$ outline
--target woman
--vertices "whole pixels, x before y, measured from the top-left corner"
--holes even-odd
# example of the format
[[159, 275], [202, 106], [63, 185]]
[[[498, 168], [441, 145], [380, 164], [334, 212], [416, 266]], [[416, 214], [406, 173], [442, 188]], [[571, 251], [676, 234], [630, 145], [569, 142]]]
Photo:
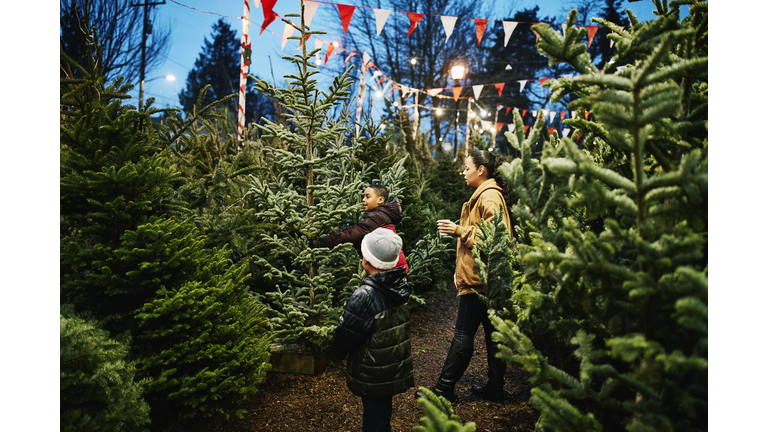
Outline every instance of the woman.
[[[477, 189], [468, 202], [464, 203], [459, 224], [448, 221], [438, 221], [439, 233], [458, 236], [455, 281], [459, 297], [459, 304], [454, 337], [437, 384], [430, 390], [454, 403], [456, 396], [454, 392], [456, 383], [463, 375], [472, 357], [475, 334], [480, 324], [483, 325], [488, 355], [488, 382], [484, 387], [472, 386], [472, 392], [482, 398], [494, 401], [502, 401], [504, 397], [504, 376], [506, 364], [495, 356], [499, 349], [490, 336], [495, 330], [489, 319], [487, 308], [477, 293], [483, 293], [484, 289], [477, 270], [472, 253], [476, 233], [480, 230], [476, 223], [481, 219], [488, 221], [493, 219], [494, 213], [502, 207], [501, 215], [512, 239], [512, 231], [507, 206], [502, 187], [504, 183], [498, 168], [506, 159], [502, 156], [496, 156], [489, 151], [479, 150], [474, 152], [466, 158], [463, 174], [468, 185]], [[424, 397], [423, 392], [417, 391], [416, 398]]]

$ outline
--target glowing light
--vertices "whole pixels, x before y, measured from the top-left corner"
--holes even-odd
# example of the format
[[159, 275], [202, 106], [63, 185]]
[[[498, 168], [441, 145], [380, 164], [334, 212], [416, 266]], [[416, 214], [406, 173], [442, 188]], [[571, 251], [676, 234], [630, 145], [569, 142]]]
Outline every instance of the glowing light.
[[436, 113], [438, 116], [443, 114], [443, 110], [439, 108], [437, 110], [436, 108]]
[[415, 58], [411, 58], [410, 61], [411, 64], [414, 65], [417, 63], [417, 59], [414, 57]]
[[472, 118], [476, 117], [476, 116], [474, 112], [470, 112], [469, 114], [470, 118]]
[[485, 110], [481, 110], [481, 116], [485, 116], [486, 115], [486, 111]]
[[176, 77], [170, 74], [169, 74], [165, 76], [165, 79], [169, 81], [175, 81], [176, 79]]
[[465, 73], [465, 69], [464, 66], [460, 65], [456, 65], [451, 68], [451, 75], [454, 80], [459, 80], [463, 78]]
[[315, 64], [319, 66], [322, 64], [322, 61], [318, 56], [315, 60]]
[[335, 41], [331, 44], [335, 47], [338, 47], [339, 45], [339, 43]]
[[377, 90], [375, 93], [375, 95], [378, 99], [379, 98], [383, 97], [383, 92], [381, 90]]

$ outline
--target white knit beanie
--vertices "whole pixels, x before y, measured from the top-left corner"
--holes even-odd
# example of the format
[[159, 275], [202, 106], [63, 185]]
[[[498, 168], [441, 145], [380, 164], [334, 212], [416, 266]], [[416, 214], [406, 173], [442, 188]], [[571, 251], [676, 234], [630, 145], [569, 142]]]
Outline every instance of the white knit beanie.
[[383, 228], [378, 228], [363, 237], [361, 244], [361, 251], [366, 260], [374, 267], [381, 270], [386, 270], [394, 268], [398, 261], [400, 251], [402, 248], [402, 240], [396, 233], [391, 230]]

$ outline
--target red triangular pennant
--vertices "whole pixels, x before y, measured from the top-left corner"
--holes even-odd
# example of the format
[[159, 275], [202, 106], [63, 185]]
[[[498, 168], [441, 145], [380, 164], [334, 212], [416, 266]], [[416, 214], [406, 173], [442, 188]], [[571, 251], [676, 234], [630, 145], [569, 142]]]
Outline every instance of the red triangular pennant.
[[589, 111], [585, 111], [585, 120], [587, 120], [589, 115]]
[[501, 96], [503, 88], [504, 88], [505, 83], [496, 83], [498, 84], [494, 84], [494, 86], [498, 91], [498, 95]]
[[370, 61], [364, 66], [363, 71], [364, 71], [374, 66], [374, 63], [371, 61]]
[[528, 111], [527, 109], [523, 109], [522, 112], [522, 116], [521, 116], [523, 119]]
[[587, 24], [588, 43], [588, 47], [591, 47], [591, 44], [594, 38], [599, 27], [600, 26], [588, 25]]
[[508, 115], [510, 110], [511, 110], [511, 107], [506, 107], [506, 110], [505, 115]]
[[550, 77], [545, 77], [543, 78], [539, 78], [538, 80], [541, 86], [543, 86], [543, 85], [546, 81], [550, 79]]
[[454, 100], [457, 102], [462, 91], [463, 87], [453, 87], [452, 90], [453, 90]]
[[263, 15], [266, 22], [267, 18], [272, 16], [273, 8], [276, 3], [277, 0], [264, 0], [261, 2], [263, 9]]
[[487, 19], [474, 19], [477, 28], [476, 29], [476, 34], [478, 42], [478, 45], [480, 45], [481, 41], [487, 25], [488, 21]]
[[530, 127], [529, 125], [524, 125], [524, 132], [527, 133]]
[[496, 125], [496, 131], [499, 132], [500, 132], [503, 127], [504, 127], [504, 123], [500, 122], [497, 122]]
[[327, 63], [328, 59], [333, 51], [335, 47], [333, 43], [331, 43], [328, 48], [324, 59], [324, 64]]
[[342, 23], [344, 33], [346, 33], [350, 22], [356, 7], [347, 5], [337, 4], [337, 5]]
[[409, 12], [408, 11], [408, 16], [411, 23], [409, 30], [407, 35], [410, 36], [415, 29], [418, 23], [423, 19], [424, 15], [425, 14], [420, 14]]
[[549, 134], [551, 135], [555, 133], [556, 129], [555, 127], [549, 127]]
[[270, 11], [269, 14], [270, 12], [269, 18], [265, 18], [261, 28], [260, 34], [260, 36], [270, 23], [271, 24], [278, 16], [277, 13]]
[[[537, 44], [539, 40], [539, 35], [538, 33], [534, 31], [536, 37], [536, 41], [535, 43]], [[539, 24], [537, 23], [533, 23], [533, 25]]]
[[567, 113], [566, 111], [562, 111], [560, 112], [560, 116], [561, 122], [562, 122], [564, 118]]
[[386, 78], [387, 77], [382, 76], [378, 82], [377, 83], [377, 84], [381, 84]]

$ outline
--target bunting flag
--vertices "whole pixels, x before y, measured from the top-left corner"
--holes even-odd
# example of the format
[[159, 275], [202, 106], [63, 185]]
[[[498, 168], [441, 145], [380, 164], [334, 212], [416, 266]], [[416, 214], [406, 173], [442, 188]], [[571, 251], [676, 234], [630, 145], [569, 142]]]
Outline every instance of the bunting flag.
[[[361, 70], [360, 86], [359, 87], [357, 105], [356, 109], [355, 126], [355, 135], [357, 136], [359, 133], [360, 123], [360, 119], [362, 111], [363, 98], [365, 90], [365, 70], [364, 66]], [[363, 60], [363, 64], [365, 66], [367, 53], [364, 53]]]
[[511, 107], [506, 107], [505, 115], [508, 115], [510, 110], [511, 110]]
[[[532, 30], [530, 31], [534, 32], [536, 39], [535, 43], [538, 44], [540, 36], [539, 37], [539, 33]], [[540, 24], [538, 23], [533, 23], [533, 25]]]
[[464, 87], [454, 87], [453, 90], [454, 99], [457, 103], [463, 88]]
[[389, 16], [392, 11], [391, 10], [373, 9], [376, 21], [377, 38], [379, 36]]
[[511, 133], [514, 133], [515, 129], [515, 125], [514, 123], [511, 123], [507, 124], [508, 131]]
[[335, 48], [335, 47], [334, 43], [330, 43], [328, 47], [324, 60], [324, 64], [328, 62], [328, 60]]
[[474, 20], [476, 24], [476, 32], [478, 43], [479, 46], [480, 44], [483, 36], [488, 23], [488, 19], [476, 19], [478, 18], [474, 19]]
[[543, 84], [550, 79], [552, 78], [548, 77], [545, 77], [543, 78], [539, 78], [538, 80], [541, 86], [543, 87]]
[[353, 56], [358, 52], [354, 51], [353, 51], [349, 53], [349, 54], [346, 58], [344, 62], [345, 67], [346, 65]]
[[567, 25], [565, 24], [560, 25], [562, 26], [562, 30], [563, 38], [567, 37], [566, 36], [566, 31]]
[[506, 47], [510, 38], [516, 27], [518, 23], [519, 22], [511, 21], [503, 21], [503, 25], [505, 36], [504, 43], [504, 47]]
[[429, 95], [434, 97], [435, 96], [440, 93], [443, 89], [441, 88], [436, 88], [432, 89], [426, 90]]
[[530, 127], [529, 125], [524, 125], [524, 132], [527, 133]]
[[600, 26], [592, 25], [587, 25], [588, 43], [588, 47], [591, 47], [591, 44], [594, 38], [599, 27]]
[[520, 93], [522, 93], [527, 82], [527, 80], [518, 80], [518, 82], [520, 85]]
[[371, 60], [371, 58], [369, 54], [364, 52], [363, 55], [363, 62], [362, 64], [364, 69], [367, 65]]
[[547, 109], [541, 109], [542, 114], [545, 120], [549, 113], [549, 110]]
[[576, 118], [577, 116], [577, 111], [571, 111], [571, 118]]
[[496, 124], [496, 131], [499, 132], [500, 132], [504, 125], [504, 123], [498, 122]]
[[340, 4], [336, 4], [340, 15], [341, 20], [344, 33], [346, 33], [350, 22], [354, 13], [356, 7], [347, 5]]
[[570, 128], [565, 128], [563, 130], [562, 129], [563, 137], [567, 137], [570, 132], [571, 132]]
[[483, 129], [486, 130], [490, 130], [492, 126], [492, 122], [490, 121], [482, 120], [480, 121]]
[[283, 33], [281, 46], [281, 50], [283, 50], [285, 46], [288, 41], [288, 39], [292, 34], [295, 29], [292, 25], [286, 23], [284, 29]]
[[407, 35], [410, 36], [415, 29], [419, 22], [423, 19], [424, 15], [425, 14], [420, 14], [409, 12], [407, 12], [411, 25]]
[[273, 8], [277, 0], [264, 0], [263, 3], [263, 16], [265, 21], [270, 17], [272, 16], [273, 12]]
[[[315, 50], [321, 49], [319, 50], [321, 50], [324, 43], [325, 42], [317, 38], [315, 40]], [[318, 51], [315, 55], [317, 64], [319, 65], [321, 61], [320, 55], [320, 51]]]
[[242, 140], [242, 135], [245, 123], [245, 109], [246, 101], [245, 96], [246, 92], [247, 78], [250, 63], [251, 51], [251, 42], [249, 38], [249, 31], [250, 15], [249, 0], [244, 0], [244, 9], [242, 21], [241, 52], [241, 63], [239, 85], [238, 118], [238, 139]]
[[585, 120], [587, 120], [589, 115], [589, 111], [585, 111]]
[[387, 78], [383, 76], [378, 80], [377, 85], [380, 85], [383, 81], [387, 79]]
[[498, 84], [494, 84], [494, 86], [498, 91], [498, 95], [501, 96], [503, 88], [504, 88], [505, 83], [496, 83]]
[[554, 120], [556, 113], [554, 110], [549, 113], [550, 118], [550, 122], [551, 124]]
[[446, 34], [446, 44], [454, 29], [457, 17], [449, 16], [441, 16], [441, 20]]
[[483, 86], [484, 85], [474, 85], [472, 87], [475, 99], [479, 99]]
[[[270, 10], [268, 19], [266, 16], [261, 28], [260, 34], [260, 36], [263, 32], [268, 26], [270, 24], [277, 18], [278, 18], [278, 14]], [[266, 7], [265, 9], [265, 15], [266, 13]], [[266, 0], [265, 0], [265, 6], [266, 4]]]
[[561, 111], [560, 114], [560, 118], [561, 122], [563, 121], [565, 116], [568, 113], [565, 111]]
[[537, 115], [537, 110], [532, 110], [530, 111], [532, 116], [533, 117], [535, 118]]
[[304, 3], [305, 7], [304, 16], [305, 25], [308, 27], [310, 26], [312, 19], [319, 5], [320, 4], [316, 2], [311, 0], [305, 0]]
[[255, 6], [253, 7], [258, 8], [260, 7], [260, 4], [261, 0], [254, 0], [254, 4]]
[[521, 117], [524, 118], [528, 110], [527, 109], [523, 109], [522, 112], [522, 113]]

